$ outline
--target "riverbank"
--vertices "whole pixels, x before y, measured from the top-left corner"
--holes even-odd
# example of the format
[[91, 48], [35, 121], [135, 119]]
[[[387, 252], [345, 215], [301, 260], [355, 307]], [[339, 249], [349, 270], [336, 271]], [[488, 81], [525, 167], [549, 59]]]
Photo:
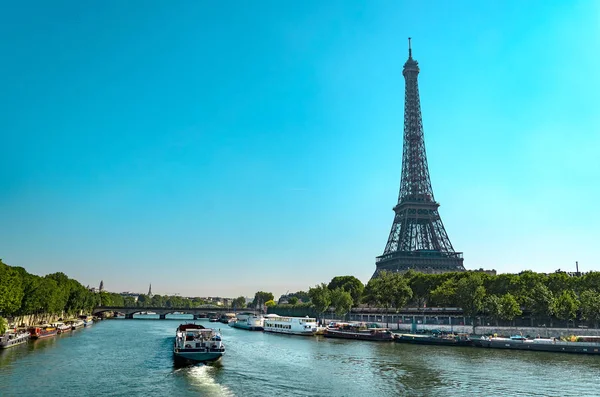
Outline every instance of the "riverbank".
[[[519, 335], [517, 334], [547, 337], [567, 337], [572, 335], [579, 336], [600, 336], [600, 329], [590, 328], [559, 328], [537, 327], [508, 327], [492, 326], [448, 325], [416, 324], [416, 330], [426, 332], [437, 331], [461, 333], [480, 336], [497, 334], [500, 335]], [[403, 333], [409, 333], [414, 331], [412, 324], [398, 324], [375, 322], [378, 326]]]

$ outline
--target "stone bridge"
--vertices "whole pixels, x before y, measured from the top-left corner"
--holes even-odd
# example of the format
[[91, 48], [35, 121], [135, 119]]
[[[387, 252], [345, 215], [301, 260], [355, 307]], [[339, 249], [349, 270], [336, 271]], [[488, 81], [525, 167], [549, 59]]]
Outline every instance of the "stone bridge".
[[[181, 314], [192, 314], [194, 319], [195, 319], [208, 317], [210, 313], [220, 314], [224, 313], [235, 312], [232, 308], [216, 306], [212, 307], [182, 308], [173, 307], [169, 308], [161, 307], [125, 307], [103, 306], [95, 308], [92, 312], [93, 315], [99, 315], [103, 313], [108, 312], [124, 314], [126, 319], [133, 319], [134, 314], [138, 314], [144, 312], [151, 312], [158, 315], [160, 319], [165, 319], [167, 314], [172, 314], [176, 313]], [[257, 311], [250, 309], [242, 309], [241, 311], [254, 313]]]

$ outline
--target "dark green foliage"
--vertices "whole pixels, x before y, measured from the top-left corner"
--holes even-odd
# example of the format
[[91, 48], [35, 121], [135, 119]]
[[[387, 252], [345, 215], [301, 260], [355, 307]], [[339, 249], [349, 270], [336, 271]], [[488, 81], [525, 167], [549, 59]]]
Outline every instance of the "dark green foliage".
[[0, 314], [11, 315], [17, 312], [21, 305], [24, 294], [24, 291], [21, 278], [18, 271], [11, 267], [5, 264], [0, 259]]
[[591, 289], [587, 289], [581, 293], [580, 298], [581, 305], [582, 315], [584, 319], [590, 322], [597, 327], [600, 320], [600, 293], [595, 290]]
[[347, 292], [351, 295], [353, 302], [358, 303], [361, 298], [365, 287], [363, 283], [354, 276], [337, 276], [332, 279], [328, 285], [328, 289], [332, 291], [339, 288]]
[[239, 297], [234, 299], [232, 303], [232, 307], [237, 310], [242, 309], [246, 307], [246, 299], [242, 296]]
[[331, 305], [335, 308], [335, 312], [338, 316], [342, 316], [348, 313], [353, 305], [353, 301], [352, 296], [349, 292], [339, 287], [332, 291], [331, 292]]
[[392, 307], [397, 308], [403, 307], [412, 296], [412, 292], [406, 280], [401, 274], [383, 271], [377, 277], [370, 280], [365, 289], [364, 296], [365, 302], [371, 305], [377, 305], [387, 309]]
[[309, 293], [311, 300], [316, 312], [319, 314], [321, 314], [329, 308], [331, 304], [331, 292], [326, 285], [323, 283], [321, 284], [309, 289]]
[[274, 299], [274, 295], [269, 292], [259, 291], [254, 294], [256, 295], [255, 296], [252, 305], [256, 308], [262, 309], [262, 307], [266, 302]]
[[291, 305], [295, 305], [298, 304], [299, 299], [297, 297], [293, 296], [288, 299], [288, 303]]
[[504, 320], [511, 321], [516, 317], [522, 314], [520, 307], [517, 301], [513, 295], [509, 293], [503, 295], [499, 300], [499, 304], [498, 313], [499, 317]]
[[579, 302], [573, 290], [564, 290], [554, 301], [554, 305], [553, 310], [557, 318], [567, 321], [571, 320], [575, 318], [579, 307]]

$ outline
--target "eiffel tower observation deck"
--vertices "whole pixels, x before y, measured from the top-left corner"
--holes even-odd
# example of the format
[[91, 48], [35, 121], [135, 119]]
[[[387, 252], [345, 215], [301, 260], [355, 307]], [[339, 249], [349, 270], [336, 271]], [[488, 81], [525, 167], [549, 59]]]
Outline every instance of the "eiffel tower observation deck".
[[400, 191], [397, 205], [393, 208], [395, 216], [388, 240], [383, 255], [376, 257], [376, 270], [374, 276], [383, 271], [404, 272], [410, 270], [426, 273], [440, 273], [464, 270], [462, 253], [455, 251], [450, 241], [438, 212], [439, 203], [435, 201], [431, 184], [426, 154], [418, 86], [419, 65], [412, 57], [411, 41], [409, 37], [409, 56], [403, 68], [405, 85], [404, 135]]

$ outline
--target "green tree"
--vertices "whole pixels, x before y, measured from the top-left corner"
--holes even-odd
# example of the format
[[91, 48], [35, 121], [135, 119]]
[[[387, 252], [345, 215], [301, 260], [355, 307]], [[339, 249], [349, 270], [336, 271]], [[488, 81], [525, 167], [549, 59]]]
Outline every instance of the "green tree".
[[21, 307], [24, 291], [22, 281], [19, 272], [4, 263], [0, 259], [0, 313], [11, 315], [17, 313]]
[[458, 306], [457, 297], [457, 281], [454, 279], [448, 279], [441, 284], [432, 291], [430, 295], [432, 301], [436, 306], [443, 307], [454, 307]]
[[499, 317], [504, 320], [509, 321], [513, 321], [515, 317], [516, 317], [522, 314], [521, 308], [520, 308], [519, 304], [513, 295], [509, 293], [507, 293], [500, 298], [499, 307]]
[[122, 299], [124, 299], [124, 307], [135, 307], [136, 305], [136, 301], [134, 297], [130, 296], [126, 296]]
[[339, 316], [343, 316], [350, 311], [353, 304], [353, 301], [351, 293], [347, 291], [340, 287], [339, 287], [332, 291], [331, 292], [331, 304], [335, 309], [335, 313]]
[[365, 286], [360, 280], [353, 276], [337, 276], [332, 279], [328, 285], [328, 289], [332, 291], [338, 288], [350, 293], [354, 303], [360, 302]]
[[383, 271], [369, 281], [364, 292], [364, 296], [367, 303], [373, 305], [377, 305], [384, 308], [388, 311], [392, 307], [397, 309], [404, 306], [412, 296], [412, 292], [406, 280], [400, 273]]
[[255, 293], [255, 295], [254, 299], [252, 303], [253, 307], [258, 309], [262, 311], [263, 310], [263, 306], [266, 302], [270, 300], [274, 300], [274, 295], [270, 292], [259, 291]]
[[579, 302], [573, 290], [564, 290], [557, 298], [554, 302], [554, 306], [553, 310], [557, 318], [565, 321], [569, 321], [575, 318], [579, 307]]
[[232, 304], [233, 309], [236, 310], [242, 309], [246, 307], [246, 301], [245, 297], [241, 296], [240, 297], [233, 299]]
[[407, 279], [409, 287], [410, 287], [413, 293], [414, 302], [416, 303], [419, 308], [424, 307], [430, 299], [431, 292], [435, 289], [433, 287], [437, 280], [436, 275], [427, 274], [413, 271], [414, 270], [409, 270], [408, 272], [404, 273], [404, 277]]
[[299, 300], [297, 297], [293, 296], [289, 298], [288, 301], [289, 304], [294, 305], [298, 304]]
[[471, 317], [477, 316], [483, 309], [485, 294], [485, 290], [481, 276], [476, 273], [472, 273], [468, 276], [457, 281], [455, 294], [456, 296], [456, 303], [462, 308], [465, 315]]
[[321, 284], [309, 289], [308, 293], [309, 293], [311, 300], [317, 314], [321, 316], [331, 305], [331, 292], [328, 288], [326, 284], [323, 283]]
[[541, 283], [538, 283], [532, 288], [528, 294], [527, 305], [530, 310], [535, 317], [540, 318], [544, 318], [552, 316], [553, 313], [554, 299], [552, 291], [545, 285]]
[[600, 294], [597, 290], [587, 289], [580, 294], [580, 301], [581, 305], [582, 317], [587, 321], [593, 324], [596, 329], [600, 320]]
[[272, 307], [276, 305], [276, 302], [272, 299], [271, 299], [267, 301], [263, 304], [267, 307]]
[[7, 321], [2, 317], [0, 317], [0, 336], [5, 334], [7, 330]]
[[501, 308], [500, 310], [501, 303], [500, 298], [496, 295], [486, 295], [484, 302], [484, 312], [488, 315], [494, 319], [496, 325], [498, 325], [498, 321], [500, 317]]

